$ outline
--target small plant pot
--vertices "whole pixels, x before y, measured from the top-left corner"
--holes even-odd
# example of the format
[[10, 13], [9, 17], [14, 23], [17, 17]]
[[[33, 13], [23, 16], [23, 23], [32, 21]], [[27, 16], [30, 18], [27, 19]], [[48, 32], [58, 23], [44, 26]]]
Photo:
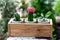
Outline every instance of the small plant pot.
[[26, 18], [25, 21], [27, 23], [35, 23], [36, 21], [36, 19], [33, 19], [33, 21], [28, 21], [28, 18]]
[[49, 24], [50, 23], [49, 19], [38, 19], [38, 23]]
[[22, 23], [23, 21], [23, 19], [20, 19], [20, 21], [16, 21], [14, 17], [12, 20], [12, 23]]

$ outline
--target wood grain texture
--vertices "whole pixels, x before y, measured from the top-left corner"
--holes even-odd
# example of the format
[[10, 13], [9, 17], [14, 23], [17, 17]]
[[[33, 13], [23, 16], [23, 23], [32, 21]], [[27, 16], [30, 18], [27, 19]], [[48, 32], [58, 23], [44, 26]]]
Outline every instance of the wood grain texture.
[[[52, 23], [50, 24], [44, 24], [32, 23], [11, 23], [11, 19], [10, 22], [8, 24], [8, 36], [15, 36], [28, 37], [52, 37]], [[52, 21], [51, 20], [51, 22], [52, 22]]]

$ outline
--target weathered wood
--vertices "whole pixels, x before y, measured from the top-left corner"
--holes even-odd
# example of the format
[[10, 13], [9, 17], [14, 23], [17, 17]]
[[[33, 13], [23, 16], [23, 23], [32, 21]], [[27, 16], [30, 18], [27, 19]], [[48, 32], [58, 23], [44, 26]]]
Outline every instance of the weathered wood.
[[50, 24], [46, 24], [34, 23], [11, 23], [12, 19], [11, 19], [8, 24], [8, 36], [15, 36], [28, 37], [52, 37], [52, 20], [50, 20]]

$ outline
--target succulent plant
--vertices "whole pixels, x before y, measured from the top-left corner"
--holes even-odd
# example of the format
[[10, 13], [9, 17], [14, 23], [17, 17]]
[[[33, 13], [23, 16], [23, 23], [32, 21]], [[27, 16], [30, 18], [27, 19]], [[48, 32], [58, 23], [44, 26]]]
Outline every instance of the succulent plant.
[[41, 21], [45, 21], [45, 19], [51, 16], [52, 12], [50, 11], [49, 11], [44, 15], [45, 14], [41, 13], [41, 19], [44, 19]]
[[15, 15], [14, 13], [15, 21], [20, 21], [20, 16], [17, 12]]

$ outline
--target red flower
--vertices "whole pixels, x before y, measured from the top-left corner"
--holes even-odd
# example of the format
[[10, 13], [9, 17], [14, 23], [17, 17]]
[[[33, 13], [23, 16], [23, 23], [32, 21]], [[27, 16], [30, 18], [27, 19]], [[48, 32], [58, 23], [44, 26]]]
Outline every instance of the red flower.
[[32, 7], [30, 7], [26, 10], [30, 13], [33, 13], [34, 12], [34, 8]]

